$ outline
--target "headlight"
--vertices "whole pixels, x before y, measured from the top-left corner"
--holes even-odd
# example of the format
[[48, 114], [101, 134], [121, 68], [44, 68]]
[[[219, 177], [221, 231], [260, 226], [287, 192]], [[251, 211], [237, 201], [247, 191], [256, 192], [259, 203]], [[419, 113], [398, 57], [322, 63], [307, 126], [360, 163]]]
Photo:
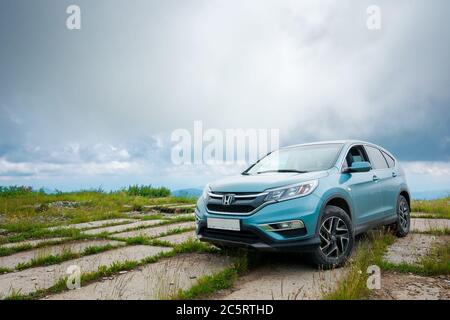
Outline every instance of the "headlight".
[[203, 200], [207, 201], [208, 199], [208, 194], [211, 190], [209, 185], [206, 185], [202, 193], [202, 196], [200, 196], [204, 199]]
[[312, 193], [318, 185], [318, 179], [309, 181], [294, 185], [270, 190], [265, 199], [265, 201], [280, 201], [308, 195]]

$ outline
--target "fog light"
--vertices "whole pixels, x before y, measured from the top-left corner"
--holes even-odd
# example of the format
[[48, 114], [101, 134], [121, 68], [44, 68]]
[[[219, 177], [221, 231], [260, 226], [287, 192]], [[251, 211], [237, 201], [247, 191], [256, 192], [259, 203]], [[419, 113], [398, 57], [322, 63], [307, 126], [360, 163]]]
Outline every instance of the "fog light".
[[291, 221], [287, 221], [272, 223], [268, 224], [260, 225], [264, 230], [269, 231], [274, 231], [272, 232], [291, 230], [296, 229], [300, 229], [305, 227], [303, 221], [299, 220], [293, 220]]

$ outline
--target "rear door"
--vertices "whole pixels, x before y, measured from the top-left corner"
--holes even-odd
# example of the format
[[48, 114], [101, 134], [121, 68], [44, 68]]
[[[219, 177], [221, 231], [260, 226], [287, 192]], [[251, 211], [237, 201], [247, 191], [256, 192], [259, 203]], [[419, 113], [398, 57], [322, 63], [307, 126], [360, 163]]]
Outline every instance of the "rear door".
[[400, 183], [400, 177], [398, 177], [399, 173], [395, 159], [381, 149], [382, 153], [387, 162], [388, 166], [389, 175], [387, 179], [389, 181], [386, 185], [386, 189], [384, 190], [383, 197], [384, 204], [388, 209], [390, 211], [389, 214], [396, 215], [396, 211], [398, 192], [399, 187]]

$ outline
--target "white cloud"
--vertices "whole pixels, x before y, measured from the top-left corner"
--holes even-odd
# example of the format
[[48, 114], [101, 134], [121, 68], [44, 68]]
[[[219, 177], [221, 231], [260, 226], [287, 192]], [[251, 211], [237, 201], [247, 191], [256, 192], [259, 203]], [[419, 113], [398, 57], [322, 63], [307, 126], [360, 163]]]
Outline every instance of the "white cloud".
[[50, 177], [72, 178], [78, 176], [92, 176], [92, 177], [104, 175], [122, 174], [136, 172], [139, 168], [138, 164], [121, 161], [95, 162], [60, 164], [40, 162], [12, 162], [8, 161], [3, 158], [0, 158], [0, 176], [4, 179], [13, 179], [19, 177], [27, 177], [36, 179], [40, 179]]
[[402, 166], [407, 174], [424, 175], [428, 175], [438, 177], [447, 177], [450, 183], [450, 162], [425, 162], [413, 161], [411, 162], [402, 162]]
[[[156, 177], [190, 177], [185, 182], [194, 185], [204, 178], [240, 171], [231, 167], [171, 167], [169, 133], [176, 128], [192, 129], [194, 120], [202, 120], [207, 128], [280, 128], [281, 144], [344, 138], [359, 138], [379, 143], [395, 141], [400, 148], [391, 151], [400, 159], [444, 161], [431, 163], [415, 162], [405, 164], [406, 170], [413, 175], [448, 177], [448, 167], [450, 83], [449, 60], [450, 44], [447, 40], [448, 1], [433, 2], [402, 0], [377, 0], [382, 12], [382, 29], [374, 32], [366, 29], [366, 10], [372, 1], [293, 0], [207, 1], [138, 1], [132, 6], [117, 0], [85, 2], [83, 9], [96, 18], [86, 22], [82, 36], [77, 37], [53, 26], [61, 16], [49, 0], [35, 6], [32, 19], [24, 20], [12, 1], [3, 11], [14, 23], [0, 30], [0, 38], [20, 34], [21, 39], [2, 49], [0, 81], [0, 175], [39, 177], [49, 175], [70, 178], [77, 175], [92, 176], [93, 181], [104, 181], [94, 175], [129, 174], [131, 184], [133, 173], [149, 180]], [[436, 145], [432, 151], [421, 152], [430, 144]], [[403, 137], [412, 137], [407, 143]]]

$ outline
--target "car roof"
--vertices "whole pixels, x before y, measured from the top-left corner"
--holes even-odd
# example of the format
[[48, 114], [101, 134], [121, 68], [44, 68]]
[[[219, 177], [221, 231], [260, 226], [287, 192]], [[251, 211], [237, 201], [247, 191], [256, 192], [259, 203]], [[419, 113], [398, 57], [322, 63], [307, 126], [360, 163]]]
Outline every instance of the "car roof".
[[351, 144], [358, 143], [365, 144], [369, 144], [374, 145], [371, 143], [359, 140], [331, 140], [329, 141], [320, 141], [307, 143], [292, 145], [281, 147], [280, 149], [290, 148], [295, 147], [311, 145], [330, 144]]
[[389, 154], [390, 156], [395, 157], [389, 151], [384, 148], [373, 143], [360, 140], [346, 139], [348, 140], [338, 140], [320, 141], [308, 143], [292, 145], [282, 147], [279, 149], [285, 149], [303, 146], [313, 145], [328, 144], [341, 144], [349, 146], [350, 145], [357, 144], [370, 145], [380, 149], [385, 152]]

